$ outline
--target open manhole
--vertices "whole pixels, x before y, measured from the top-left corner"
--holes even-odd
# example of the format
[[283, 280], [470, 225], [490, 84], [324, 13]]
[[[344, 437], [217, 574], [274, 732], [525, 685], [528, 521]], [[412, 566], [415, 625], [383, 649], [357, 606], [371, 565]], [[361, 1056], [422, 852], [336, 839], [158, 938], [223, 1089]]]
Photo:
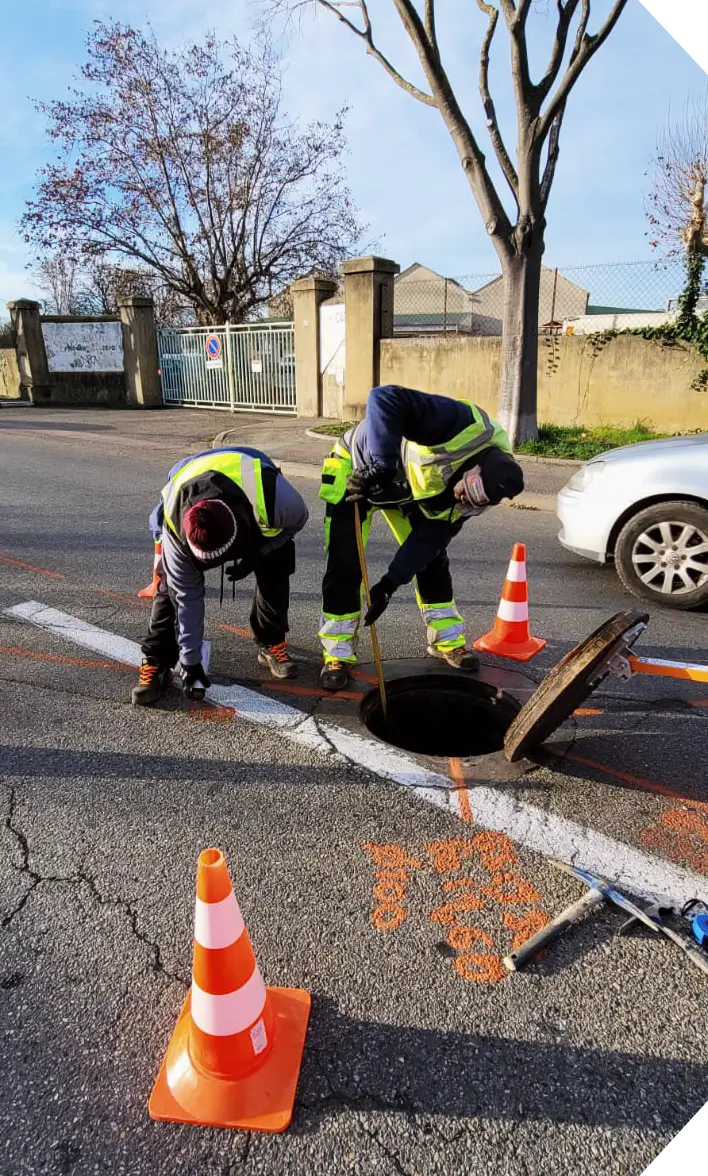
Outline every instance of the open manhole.
[[400, 678], [386, 684], [388, 714], [385, 718], [378, 689], [374, 689], [365, 695], [360, 705], [360, 716], [363, 723], [372, 734], [383, 741], [405, 751], [433, 757], [454, 757], [465, 758], [489, 754], [503, 749], [506, 732], [520, 710], [520, 704], [511, 696], [472, 677], [453, 678], [449, 675], [435, 673]]

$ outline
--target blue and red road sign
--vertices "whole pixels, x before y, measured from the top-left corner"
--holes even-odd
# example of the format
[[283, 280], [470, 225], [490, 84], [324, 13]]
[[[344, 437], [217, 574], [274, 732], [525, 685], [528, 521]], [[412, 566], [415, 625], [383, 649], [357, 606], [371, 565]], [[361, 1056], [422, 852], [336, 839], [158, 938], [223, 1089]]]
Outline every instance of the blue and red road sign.
[[221, 341], [217, 335], [211, 334], [206, 337], [205, 346], [208, 360], [219, 360], [222, 355], [222, 346]]

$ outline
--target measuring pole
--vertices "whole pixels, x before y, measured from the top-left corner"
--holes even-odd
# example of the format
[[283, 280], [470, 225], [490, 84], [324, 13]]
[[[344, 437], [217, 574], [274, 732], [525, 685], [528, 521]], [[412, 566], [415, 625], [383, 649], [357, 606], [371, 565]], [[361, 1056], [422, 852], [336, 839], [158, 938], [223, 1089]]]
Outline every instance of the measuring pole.
[[[363, 537], [359, 503], [358, 499], [354, 504], [355, 526], [357, 546], [367, 609], [371, 607], [370, 589]], [[387, 703], [381, 655], [375, 623], [371, 623], [370, 627], [372, 648], [384, 718], [387, 718]]]

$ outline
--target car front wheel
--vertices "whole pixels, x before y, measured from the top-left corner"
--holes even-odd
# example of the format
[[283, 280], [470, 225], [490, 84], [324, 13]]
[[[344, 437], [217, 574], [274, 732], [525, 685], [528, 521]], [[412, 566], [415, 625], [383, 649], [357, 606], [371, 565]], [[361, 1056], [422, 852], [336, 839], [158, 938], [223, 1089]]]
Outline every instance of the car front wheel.
[[690, 501], [672, 501], [650, 506], [631, 518], [620, 531], [615, 548], [615, 563], [620, 580], [631, 593], [671, 608], [686, 610], [708, 604], [708, 510]]

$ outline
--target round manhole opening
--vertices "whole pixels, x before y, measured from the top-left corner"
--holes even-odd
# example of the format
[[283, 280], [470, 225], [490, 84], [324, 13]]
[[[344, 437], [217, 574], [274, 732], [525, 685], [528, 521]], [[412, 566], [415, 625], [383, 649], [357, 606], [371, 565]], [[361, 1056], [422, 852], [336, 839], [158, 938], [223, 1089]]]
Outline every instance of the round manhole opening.
[[506, 732], [521, 708], [520, 703], [510, 695], [471, 677], [454, 678], [445, 674], [428, 674], [401, 678], [386, 684], [387, 707], [388, 713], [384, 715], [378, 688], [366, 693], [360, 705], [360, 717], [367, 729], [379, 739], [400, 749], [427, 756], [464, 758], [489, 754], [502, 749]]

